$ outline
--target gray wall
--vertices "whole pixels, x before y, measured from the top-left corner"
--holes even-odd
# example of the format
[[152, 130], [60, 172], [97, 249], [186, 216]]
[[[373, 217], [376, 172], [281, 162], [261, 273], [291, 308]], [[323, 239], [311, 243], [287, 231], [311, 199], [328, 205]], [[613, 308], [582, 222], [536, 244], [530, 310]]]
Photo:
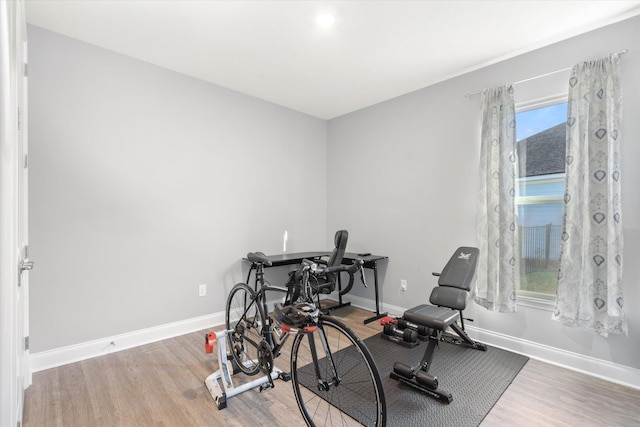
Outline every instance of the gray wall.
[[[383, 303], [404, 309], [425, 301], [436, 282], [430, 272], [439, 271], [457, 246], [476, 244], [476, 201], [480, 122], [480, 96], [465, 98], [465, 93], [545, 73], [626, 48], [631, 52], [622, 59], [625, 112], [623, 174], [625, 261], [625, 288], [630, 336], [602, 338], [588, 332], [566, 328], [550, 320], [550, 311], [522, 306], [516, 314], [495, 314], [471, 305], [467, 312], [480, 328], [640, 369], [640, 311], [633, 308], [640, 298], [640, 196], [633, 185], [640, 180], [640, 124], [636, 118], [640, 103], [638, 41], [640, 37], [639, 17], [509, 60], [327, 122], [320, 120], [30, 26], [30, 145], [31, 254], [38, 264], [31, 277], [31, 332], [33, 353], [224, 310], [225, 293], [244, 276], [239, 258], [249, 251], [281, 252], [283, 230], [289, 230], [289, 251], [327, 248], [335, 229], [348, 228], [350, 233], [348, 251], [370, 251], [391, 257], [381, 270]], [[518, 101], [564, 91], [564, 79], [557, 75], [515, 87]], [[372, 300], [374, 291], [355, 285], [352, 295]], [[201, 282], [209, 285], [209, 296], [199, 299], [196, 289]], [[409, 292], [399, 292], [400, 279], [408, 280]], [[299, 201], [312, 190], [313, 196], [307, 203]]]
[[[281, 253], [284, 230], [289, 234], [288, 251], [326, 248], [326, 142], [327, 122], [96, 47], [32, 26], [28, 27], [30, 67], [29, 108], [31, 257], [38, 263], [31, 276], [30, 308], [32, 353], [223, 311], [225, 298], [232, 285], [244, 278], [240, 258], [250, 251]], [[198, 284], [208, 283], [208, 296], [198, 297]]]
[[[516, 314], [499, 314], [486, 311], [472, 303], [466, 313], [475, 319], [474, 327], [640, 369], [640, 311], [635, 307], [640, 300], [640, 198], [636, 183], [640, 182], [640, 123], [637, 118], [640, 105], [640, 87], [637, 76], [640, 72], [640, 16], [479, 70], [330, 121], [328, 139], [328, 230], [346, 226], [350, 232], [350, 250], [364, 250], [389, 256], [387, 267], [381, 270], [385, 280], [381, 296], [384, 303], [392, 307], [408, 308], [426, 301], [436, 281], [430, 272], [440, 271], [457, 246], [476, 244], [476, 197], [478, 177], [481, 98], [477, 95], [466, 99], [465, 94], [476, 92], [490, 86], [512, 82], [572, 66], [576, 63], [626, 49], [630, 51], [622, 60], [622, 78], [624, 102], [623, 186], [625, 257], [624, 291], [629, 323], [629, 337], [613, 336], [605, 339], [586, 331], [568, 328], [550, 320], [551, 312], [546, 309], [519, 306]], [[518, 101], [566, 91], [566, 80], [555, 75], [515, 87]], [[372, 300], [373, 291], [355, 285], [353, 295]], [[401, 278], [408, 280], [408, 292], [399, 291]]]

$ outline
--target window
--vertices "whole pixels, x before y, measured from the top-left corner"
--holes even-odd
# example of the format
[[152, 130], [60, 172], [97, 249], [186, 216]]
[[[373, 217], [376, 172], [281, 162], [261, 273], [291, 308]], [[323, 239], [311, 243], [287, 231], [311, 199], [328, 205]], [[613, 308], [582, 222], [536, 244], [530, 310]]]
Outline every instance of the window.
[[555, 299], [557, 284], [563, 216], [563, 202], [565, 182], [565, 152], [567, 103], [556, 99], [552, 102], [522, 108], [516, 115], [518, 170], [517, 182], [518, 190], [516, 199], [517, 215], [517, 223], [520, 243], [517, 286], [518, 298], [524, 298], [551, 301]]

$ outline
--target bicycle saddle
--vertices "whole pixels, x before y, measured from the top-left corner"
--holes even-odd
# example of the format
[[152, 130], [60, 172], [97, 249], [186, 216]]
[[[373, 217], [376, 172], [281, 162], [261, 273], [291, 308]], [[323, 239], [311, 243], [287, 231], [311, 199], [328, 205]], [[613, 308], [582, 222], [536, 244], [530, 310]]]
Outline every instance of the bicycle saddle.
[[249, 252], [247, 255], [247, 259], [252, 262], [257, 263], [263, 264], [266, 266], [271, 266], [272, 264], [271, 260], [262, 252]]
[[279, 303], [274, 306], [274, 313], [276, 321], [282, 324], [282, 323], [290, 327], [298, 327], [309, 324], [309, 319], [316, 320], [320, 312], [314, 304], [306, 303], [299, 303], [292, 305], [283, 306]]

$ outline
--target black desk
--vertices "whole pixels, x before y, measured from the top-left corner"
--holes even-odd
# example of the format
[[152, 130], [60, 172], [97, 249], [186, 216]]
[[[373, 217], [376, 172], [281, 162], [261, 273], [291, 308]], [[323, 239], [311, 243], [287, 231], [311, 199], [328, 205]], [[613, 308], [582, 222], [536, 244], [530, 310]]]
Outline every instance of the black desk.
[[[350, 253], [348, 252], [344, 254], [343, 261], [347, 261], [351, 263], [357, 259], [362, 259], [364, 262], [363, 266], [373, 270], [374, 274], [375, 306], [376, 304], [375, 316], [365, 319], [364, 323], [366, 324], [383, 317], [388, 313], [380, 313], [379, 304], [379, 288], [377, 262], [389, 258], [386, 256], [374, 255], [360, 256], [356, 253]], [[324, 251], [317, 251], [313, 252], [305, 252], [274, 255], [268, 255], [267, 258], [272, 262], [272, 267], [279, 266], [299, 264], [305, 259], [313, 260], [318, 259], [324, 256], [330, 256], [332, 252]], [[350, 305], [352, 303], [343, 303], [341, 294], [339, 297], [339, 305], [331, 308], [334, 309]], [[252, 264], [247, 275], [247, 284], [249, 283], [252, 270], [256, 267]], [[339, 281], [339, 290], [341, 289], [341, 285]], [[248, 261], [245, 257], [243, 260]]]

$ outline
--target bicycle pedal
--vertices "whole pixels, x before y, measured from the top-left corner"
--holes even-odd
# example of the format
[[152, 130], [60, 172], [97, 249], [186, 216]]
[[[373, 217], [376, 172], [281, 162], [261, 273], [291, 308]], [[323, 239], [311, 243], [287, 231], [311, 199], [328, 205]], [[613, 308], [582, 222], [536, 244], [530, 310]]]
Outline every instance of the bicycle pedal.
[[291, 379], [291, 375], [290, 373], [282, 372], [280, 374], [279, 372], [278, 378], [284, 381], [290, 381]]
[[268, 382], [259, 386], [259, 392], [261, 392], [262, 393], [264, 391], [275, 387], [275, 385]]

